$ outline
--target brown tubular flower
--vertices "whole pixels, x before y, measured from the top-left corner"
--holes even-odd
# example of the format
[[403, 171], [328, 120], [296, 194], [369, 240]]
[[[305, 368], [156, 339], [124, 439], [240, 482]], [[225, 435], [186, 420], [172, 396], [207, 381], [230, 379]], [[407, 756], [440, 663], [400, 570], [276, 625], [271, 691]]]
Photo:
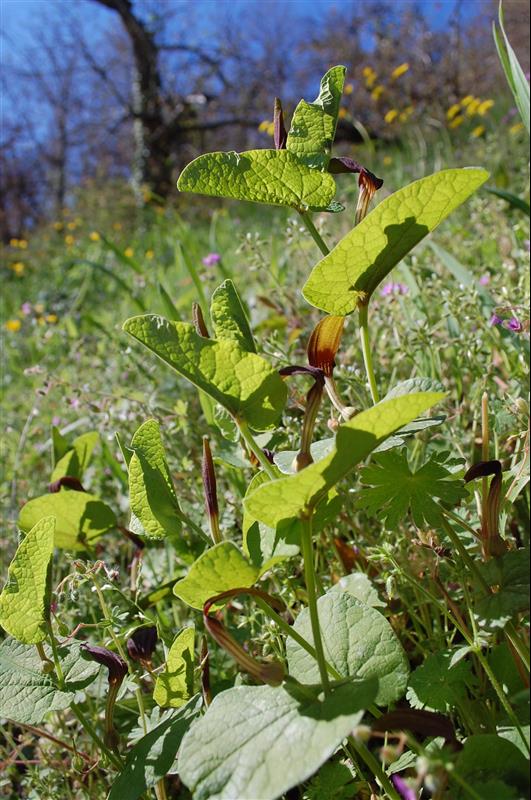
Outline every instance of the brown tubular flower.
[[108, 672], [109, 689], [107, 697], [105, 715], [105, 744], [114, 751], [118, 751], [119, 737], [113, 723], [114, 708], [119, 689], [128, 671], [128, 667], [125, 661], [117, 654], [105, 648], [87, 644], [83, 644], [82, 648], [89, 656], [93, 660], [107, 668]]
[[197, 334], [205, 338], [210, 338], [209, 334], [203, 315], [200, 305], [195, 301], [192, 306], [192, 320]]
[[356, 211], [355, 221], [357, 225], [367, 214], [369, 205], [376, 192], [383, 184], [383, 180], [377, 177], [359, 163], [348, 157], [330, 158], [329, 167], [329, 172], [333, 174], [350, 173], [359, 173], [359, 179], [358, 184], [360, 189]]
[[214, 465], [209, 440], [207, 436], [203, 436], [202, 478], [205, 501], [205, 505], [209, 521], [211, 535], [215, 544], [221, 542], [222, 538], [219, 526], [219, 512], [217, 496], [217, 486]]
[[274, 686], [280, 685], [284, 679], [285, 673], [283, 665], [278, 661], [260, 662], [248, 654], [239, 643], [234, 640], [220, 620], [216, 617], [210, 615], [211, 607], [220, 601], [242, 594], [257, 596], [274, 607], [283, 609], [283, 604], [260, 590], [249, 588], [237, 588], [222, 593], [211, 598], [203, 606], [203, 618], [206, 629], [215, 641], [232, 656], [242, 670], [248, 673], [258, 681]]
[[292, 366], [279, 369], [279, 375], [286, 376], [296, 374], [310, 374], [314, 379], [314, 383], [306, 395], [306, 403], [305, 412], [301, 437], [301, 447], [293, 462], [293, 467], [297, 473], [313, 462], [313, 458], [311, 454], [311, 447], [315, 425], [322, 398], [325, 381], [324, 371], [321, 368], [313, 366], [306, 367]]
[[374, 733], [383, 733], [391, 731], [410, 731], [426, 738], [444, 737], [448, 746], [454, 751], [462, 748], [456, 736], [454, 725], [449, 717], [440, 713], [421, 710], [404, 708], [389, 712], [374, 721], [371, 727]]
[[340, 345], [344, 324], [344, 317], [330, 315], [322, 319], [315, 327], [310, 337], [307, 348], [308, 361], [311, 366], [321, 369], [324, 375], [324, 382], [327, 393], [331, 402], [345, 420], [349, 419], [356, 413], [354, 408], [345, 405], [339, 396], [333, 376], [333, 372], [335, 365], [335, 357]]
[[475, 479], [487, 477], [493, 475], [488, 494], [487, 501], [481, 523], [481, 534], [483, 555], [485, 559], [500, 556], [507, 552], [506, 542], [501, 537], [499, 531], [499, 520], [501, 507], [502, 477], [502, 466], [500, 460], [480, 461], [471, 467], [464, 476], [465, 484]]
[[126, 643], [127, 650], [129, 655], [132, 660], [137, 661], [147, 668], [151, 668], [152, 656], [155, 649], [158, 638], [157, 634], [157, 630], [155, 626], [149, 626], [136, 629]]
[[84, 492], [86, 491], [78, 478], [71, 476], [64, 476], [49, 484], [48, 488], [50, 493], [58, 493], [63, 487], [74, 491]]
[[209, 654], [207, 637], [203, 634], [201, 645], [200, 661], [201, 679], [201, 685], [203, 698], [206, 708], [212, 703], [212, 695], [210, 683], [210, 673]]
[[274, 142], [276, 150], [286, 149], [287, 135], [284, 123], [282, 107], [281, 102], [279, 98], [275, 98], [274, 107]]

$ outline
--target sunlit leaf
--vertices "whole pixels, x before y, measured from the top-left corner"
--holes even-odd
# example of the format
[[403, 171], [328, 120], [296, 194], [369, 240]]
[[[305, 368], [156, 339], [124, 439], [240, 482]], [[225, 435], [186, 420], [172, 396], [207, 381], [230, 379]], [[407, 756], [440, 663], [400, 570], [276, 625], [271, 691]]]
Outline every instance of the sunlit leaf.
[[243, 350], [256, 353], [256, 347], [246, 313], [233, 282], [228, 278], [214, 291], [211, 301], [210, 314], [214, 329], [214, 335], [218, 340], [227, 339], [236, 341]]
[[209, 549], [198, 558], [191, 567], [186, 577], [174, 584], [174, 594], [193, 608], [201, 609], [208, 599], [229, 589], [252, 586], [257, 580], [259, 573], [259, 569], [248, 562], [234, 543], [226, 541], [218, 544]]
[[56, 517], [55, 536], [55, 547], [76, 550], [82, 550], [100, 536], [115, 527], [117, 523], [116, 517], [112, 509], [95, 496], [88, 493], [62, 489], [57, 493], [52, 493], [40, 496], [29, 501], [22, 507], [19, 517], [19, 526], [24, 531], [29, 531], [44, 517], [52, 516]]
[[81, 479], [90, 462], [93, 451], [99, 439], [99, 433], [95, 431], [80, 435], [75, 439], [65, 454], [56, 461], [51, 477], [51, 483], [65, 476], [69, 476]]
[[194, 652], [195, 630], [193, 626], [183, 629], [177, 636], [169, 650], [164, 669], [158, 674], [153, 694], [154, 701], [160, 706], [178, 708], [184, 705], [191, 697], [193, 693], [194, 677]]

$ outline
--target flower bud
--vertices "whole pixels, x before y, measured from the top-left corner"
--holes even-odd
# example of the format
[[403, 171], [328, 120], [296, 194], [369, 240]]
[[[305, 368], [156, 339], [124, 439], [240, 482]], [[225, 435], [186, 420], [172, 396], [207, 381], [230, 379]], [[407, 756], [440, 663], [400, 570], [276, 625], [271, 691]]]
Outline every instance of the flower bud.
[[197, 334], [205, 338], [210, 338], [200, 305], [195, 301], [192, 306], [192, 320], [196, 330]]
[[211, 535], [214, 543], [219, 543], [222, 539], [219, 526], [219, 512], [217, 496], [217, 486], [214, 465], [209, 440], [207, 436], [203, 436], [202, 479], [206, 510], [209, 520]]
[[138, 661], [143, 665], [151, 665], [152, 657], [158, 639], [157, 630], [155, 626], [136, 628], [126, 643], [127, 650], [130, 657], [133, 661]]
[[279, 98], [275, 98], [274, 109], [274, 142], [276, 150], [286, 149], [287, 135], [284, 123], [282, 107], [281, 102]]

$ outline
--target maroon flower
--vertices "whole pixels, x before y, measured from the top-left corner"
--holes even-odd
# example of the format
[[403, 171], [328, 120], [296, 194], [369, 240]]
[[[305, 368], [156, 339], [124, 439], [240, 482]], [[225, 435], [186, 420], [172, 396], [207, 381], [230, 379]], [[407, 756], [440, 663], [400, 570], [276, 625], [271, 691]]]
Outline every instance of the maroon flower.
[[117, 654], [103, 647], [90, 645], [85, 643], [82, 646], [83, 651], [87, 653], [90, 658], [108, 669], [109, 684], [121, 684], [128, 671], [127, 663]]
[[138, 661], [143, 664], [151, 662], [152, 655], [155, 649], [158, 638], [157, 635], [157, 630], [155, 626], [149, 626], [136, 629], [126, 643], [127, 650], [129, 655], [132, 660]]

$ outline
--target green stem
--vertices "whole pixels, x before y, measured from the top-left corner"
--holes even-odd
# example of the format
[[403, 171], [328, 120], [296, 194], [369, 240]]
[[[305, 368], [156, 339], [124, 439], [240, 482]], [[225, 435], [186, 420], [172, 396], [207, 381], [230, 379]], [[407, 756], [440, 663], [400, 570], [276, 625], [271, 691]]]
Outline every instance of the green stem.
[[250, 451], [254, 454], [268, 476], [273, 480], [277, 479], [277, 475], [273, 466], [269, 461], [263, 451], [254, 438], [246, 422], [237, 420], [237, 423], [240, 433]]
[[299, 213], [307, 229], [324, 256], [328, 255], [330, 251], [328, 247], [317, 230], [310, 217], [309, 216], [307, 211]]
[[521, 640], [513, 623], [509, 622], [506, 626], [504, 632], [507, 638], [515, 650], [528, 671], [531, 669], [530, 655], [529, 650], [525, 643]]
[[90, 722], [84, 715], [76, 703], [72, 703], [70, 707], [75, 716], [99, 749], [120, 772], [124, 766], [120, 757], [109, 750]]
[[487, 676], [501, 704], [515, 728], [516, 728], [521, 738], [528, 753], [530, 752], [530, 746], [524, 733], [517, 717], [494, 673], [488, 661], [483, 654], [480, 648], [476, 647], [474, 650], [476, 656]]
[[317, 606], [317, 599], [315, 575], [313, 556], [312, 527], [312, 515], [305, 517], [301, 517], [301, 541], [304, 564], [304, 568], [305, 580], [308, 598], [308, 605], [315, 650], [317, 660], [322, 684], [325, 694], [329, 693], [329, 682], [326, 662], [321, 635]]
[[387, 775], [375, 757], [365, 745], [358, 741], [353, 736], [349, 736], [348, 739], [349, 744], [356, 754], [365, 764], [379, 782], [382, 788], [385, 792], [388, 800], [401, 800], [400, 796]]
[[62, 669], [57, 648], [57, 643], [53, 631], [51, 623], [47, 622], [48, 635], [52, 652], [53, 660], [57, 677], [58, 685], [59, 690], [63, 690], [65, 685], [64, 675]]
[[369, 383], [371, 395], [374, 404], [379, 403], [379, 395], [372, 362], [372, 357], [370, 345], [369, 327], [368, 320], [368, 304], [363, 303], [359, 305], [359, 318], [361, 342], [364, 364], [367, 378]]

